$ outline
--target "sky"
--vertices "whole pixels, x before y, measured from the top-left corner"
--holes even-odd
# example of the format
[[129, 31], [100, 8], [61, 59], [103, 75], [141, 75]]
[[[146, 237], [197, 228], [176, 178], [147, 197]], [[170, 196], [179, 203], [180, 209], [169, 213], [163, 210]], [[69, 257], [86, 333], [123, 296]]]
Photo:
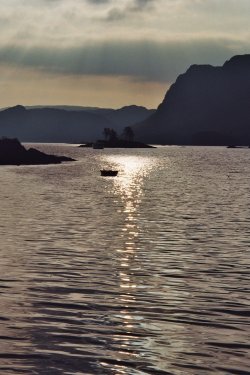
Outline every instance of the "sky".
[[232, 56], [238, 54], [250, 53], [250, 0], [0, 0], [0, 108], [18, 104], [27, 105], [74, 105], [116, 108], [132, 104], [142, 105], [151, 108], [156, 108], [163, 99], [167, 90], [180, 74], [184, 73], [191, 64], [204, 64], [221, 65]]

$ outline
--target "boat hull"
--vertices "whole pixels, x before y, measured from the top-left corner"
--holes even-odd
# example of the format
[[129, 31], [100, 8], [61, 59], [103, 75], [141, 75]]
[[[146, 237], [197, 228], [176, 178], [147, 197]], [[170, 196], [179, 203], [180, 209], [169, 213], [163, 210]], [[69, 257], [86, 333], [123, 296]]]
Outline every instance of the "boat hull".
[[119, 171], [113, 170], [101, 170], [100, 173], [101, 171], [101, 176], [105, 176], [109, 177], [108, 176], [112, 177], [117, 176], [118, 172]]

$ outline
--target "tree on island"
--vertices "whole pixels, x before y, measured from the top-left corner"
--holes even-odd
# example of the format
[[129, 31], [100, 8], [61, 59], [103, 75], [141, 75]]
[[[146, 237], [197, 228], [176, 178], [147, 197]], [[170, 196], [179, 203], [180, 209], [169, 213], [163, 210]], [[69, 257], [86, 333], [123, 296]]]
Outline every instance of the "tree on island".
[[114, 129], [110, 128], [104, 128], [102, 133], [105, 139], [98, 140], [95, 142], [90, 142], [86, 144], [78, 146], [81, 147], [89, 147], [98, 148], [102, 149], [107, 147], [116, 148], [152, 148], [153, 146], [148, 145], [141, 142], [135, 141], [134, 140], [134, 133], [131, 127], [127, 126], [128, 127], [125, 127], [121, 135], [121, 136], [118, 137], [116, 132]]
[[[104, 128], [103, 133], [105, 140], [110, 142], [119, 140], [119, 139], [116, 132], [113, 128]], [[121, 137], [125, 139], [125, 140], [129, 142], [133, 142], [134, 138], [134, 133], [131, 127], [130, 126], [126, 126], [123, 131]]]
[[110, 128], [104, 128], [103, 133], [105, 140], [108, 140], [110, 135]]
[[111, 128], [104, 128], [103, 134], [105, 138], [106, 142], [107, 140], [110, 141], [115, 141], [119, 138], [117, 138], [117, 134], [115, 130]]
[[122, 134], [124, 138], [130, 142], [133, 142], [134, 138], [134, 133], [131, 127], [130, 126], [126, 126], [124, 129]]
[[110, 129], [110, 136], [109, 137], [110, 141], [116, 141], [118, 139], [116, 131], [114, 129]]

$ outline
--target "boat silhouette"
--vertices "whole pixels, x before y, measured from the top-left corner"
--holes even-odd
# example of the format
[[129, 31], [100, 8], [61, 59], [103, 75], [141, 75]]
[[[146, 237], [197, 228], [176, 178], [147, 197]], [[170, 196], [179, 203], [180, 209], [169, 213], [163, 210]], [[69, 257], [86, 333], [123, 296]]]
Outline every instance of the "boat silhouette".
[[101, 176], [117, 176], [118, 172], [117, 170], [101, 170], [100, 173], [101, 171]]

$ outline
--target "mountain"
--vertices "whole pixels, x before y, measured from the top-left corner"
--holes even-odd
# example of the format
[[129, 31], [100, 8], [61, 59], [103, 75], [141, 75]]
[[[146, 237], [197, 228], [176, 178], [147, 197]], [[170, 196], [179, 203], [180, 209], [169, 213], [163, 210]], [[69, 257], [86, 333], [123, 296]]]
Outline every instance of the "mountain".
[[103, 128], [112, 126], [112, 123], [103, 117], [96, 114], [83, 111], [69, 111], [64, 109], [46, 108], [41, 108], [27, 109], [23, 106], [17, 105], [17, 106], [6, 109], [0, 112], [0, 136], [11, 137], [17, 137], [20, 141], [33, 142], [74, 142], [79, 143], [94, 140], [102, 135]]
[[[142, 106], [130, 105], [131, 106], [126, 106], [116, 110], [107, 110], [103, 114], [103, 116], [114, 124], [114, 127], [117, 132], [121, 131], [125, 128], [123, 127], [129, 126], [135, 123], [136, 122], [143, 121], [149, 117], [149, 116], [155, 112], [155, 110], [153, 109], [148, 109]], [[101, 112], [96, 112], [99, 113]]]
[[144, 107], [132, 106], [125, 107], [117, 110], [111, 109], [88, 107], [63, 106], [47, 107], [38, 106], [34, 107], [25, 107], [17, 104], [17, 106], [1, 110], [0, 113], [0, 136], [12, 138], [17, 138], [21, 141], [28, 142], [67, 142], [78, 143], [94, 141], [102, 137], [103, 128], [113, 128], [120, 134], [124, 127], [143, 120], [151, 114], [153, 110], [148, 110]]
[[214, 67], [210, 65], [193, 65], [183, 74], [178, 77], [176, 81], [167, 92], [163, 101], [159, 106], [154, 114], [144, 121], [136, 124], [133, 128], [137, 139], [144, 142], [156, 143], [177, 144], [218, 145], [234, 144], [241, 145], [250, 145], [250, 55], [240, 55], [233, 57], [221, 67]]
[[55, 109], [62, 109], [70, 111], [84, 111], [94, 113], [96, 113], [104, 111], [114, 111], [114, 109], [108, 108], [90, 107], [86, 106], [68, 105], [37, 105], [33, 106], [25, 106], [26, 109], [42, 109], [46, 108]]
[[58, 109], [62, 109], [70, 111], [83, 111], [102, 116], [111, 122], [112, 126], [117, 132], [122, 131], [124, 127], [132, 125], [136, 122], [143, 121], [149, 117], [149, 116], [155, 112], [155, 109], [147, 109], [146, 107], [134, 105], [125, 106], [118, 109], [107, 108], [95, 107], [73, 106], [67, 105], [45, 106], [39, 105], [41, 106], [26, 106], [25, 109], [35, 109], [39, 108], [42, 109], [47, 108]]

